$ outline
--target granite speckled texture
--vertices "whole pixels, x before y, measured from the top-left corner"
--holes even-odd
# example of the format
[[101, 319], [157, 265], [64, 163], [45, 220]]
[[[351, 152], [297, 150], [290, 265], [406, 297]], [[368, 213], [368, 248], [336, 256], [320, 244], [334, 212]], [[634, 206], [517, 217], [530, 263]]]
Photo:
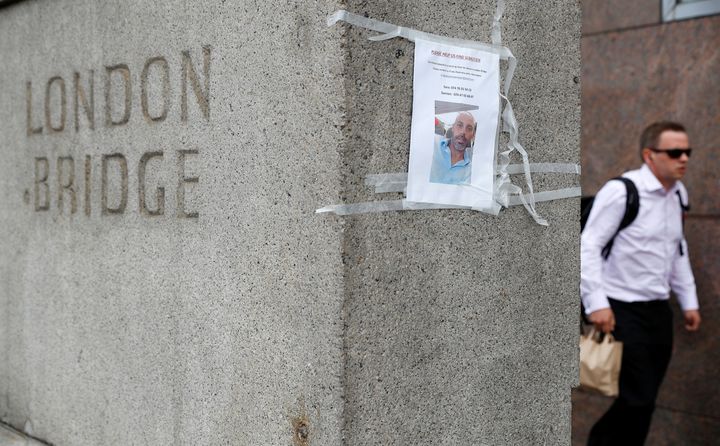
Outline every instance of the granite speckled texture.
[[[548, 229], [535, 225], [522, 208], [514, 208], [496, 217], [465, 211], [425, 211], [351, 217], [347, 219], [345, 258], [348, 297], [345, 307], [346, 338], [346, 438], [351, 445], [400, 444], [426, 445], [565, 444], [569, 443], [569, 388], [577, 384], [578, 200], [563, 200], [539, 205], [552, 223]], [[578, 156], [578, 59], [579, 11], [574, 2], [549, 2], [541, 8], [510, 0], [503, 21], [503, 39], [519, 60], [511, 97], [520, 123], [521, 137], [534, 162], [574, 162]], [[413, 45], [398, 39], [375, 43], [367, 41], [368, 31], [353, 29], [349, 31], [348, 108], [349, 119], [346, 186], [348, 202], [373, 199], [361, 182], [365, 174], [402, 171], [406, 167], [411, 105]], [[404, 26], [449, 36], [488, 41], [494, 2], [486, 0], [465, 11], [455, 8], [439, 8], [436, 4], [401, 1], [389, 5], [350, 1], [347, 6], [357, 13]], [[537, 175], [540, 190], [571, 186], [577, 178]]]
[[[587, 35], [582, 38], [583, 73], [582, 84], [582, 126], [583, 190], [586, 195], [594, 195], [606, 180], [640, 164], [638, 142], [641, 131], [648, 123], [663, 119], [678, 120], [686, 125], [694, 150], [684, 182], [690, 193], [691, 208], [685, 230], [697, 286], [703, 322], [699, 333], [687, 333], [682, 326], [681, 312], [675, 303], [675, 340], [674, 355], [658, 399], [658, 406], [647, 444], [714, 444], [720, 430], [718, 398], [720, 387], [716, 378], [720, 345], [718, 333], [720, 288], [717, 280], [720, 246], [719, 224], [720, 202], [717, 198], [720, 183], [717, 172], [720, 167], [718, 144], [720, 140], [720, 84], [717, 73], [720, 69], [720, 15], [624, 30], [619, 32], [603, 32], [624, 27], [619, 19], [612, 23], [601, 23], [618, 12], [611, 2], [583, 1], [583, 30]], [[575, 391], [573, 398], [573, 444], [584, 444], [587, 432], [603, 412], [609, 400]], [[633, 9], [645, 2], [632, 2], [627, 8]], [[623, 20], [637, 20], [637, 14]]]
[[635, 0], [631, 1], [621, 0], [582, 0], [582, 29], [583, 35], [596, 33], [657, 24], [661, 23], [661, 0]]
[[[36, 436], [58, 445], [137, 444], [290, 444], [295, 420], [307, 419], [314, 444], [340, 444], [342, 424], [342, 308], [344, 284], [341, 256], [343, 222], [314, 215], [317, 204], [338, 200], [340, 155], [338, 148], [344, 101], [343, 56], [338, 39], [324, 28], [325, 17], [338, 7], [334, 2], [130, 2], [82, 1], [25, 1], [0, 10], [0, 127], [0, 152], [2, 156], [0, 232], [4, 254], [0, 257], [2, 352], [0, 363], [0, 418], [20, 428], [30, 419]], [[42, 125], [46, 82], [54, 76], [63, 76], [67, 95], [66, 129], [62, 132], [26, 135], [26, 81], [33, 82], [33, 126]], [[148, 58], [164, 56], [169, 70], [169, 104], [165, 121], [148, 121], [141, 111], [142, 72]], [[101, 215], [101, 154], [123, 153], [128, 164], [128, 203], [123, 214]], [[130, 118], [126, 125], [105, 127], [105, 67], [122, 64], [129, 68], [132, 98]], [[204, 90], [203, 46], [210, 46], [208, 121], [192, 88], [187, 86], [187, 122], [182, 121], [182, 53], [187, 51]], [[64, 212], [58, 210], [56, 165], [58, 156], [74, 156], [79, 208], [70, 216], [70, 194], [65, 192]], [[73, 72], [77, 71], [89, 97], [89, 70], [94, 70], [95, 130], [90, 130], [82, 108], [79, 131], [75, 131], [73, 109]], [[165, 215], [150, 216], [139, 213], [139, 165], [142, 153], [161, 151], [165, 154], [146, 163], [147, 207], [157, 209], [156, 187], [165, 187]], [[50, 158], [51, 210], [34, 211], [34, 157]], [[198, 150], [184, 161], [186, 177], [199, 177], [198, 184], [185, 184], [186, 212], [199, 211], [199, 219], [179, 218], [176, 192], [181, 162], [177, 150]], [[151, 117], [162, 113], [162, 62], [150, 67], [147, 83]], [[122, 184], [117, 162], [108, 166], [108, 206], [117, 206]], [[91, 216], [84, 215], [84, 156], [91, 155]], [[124, 94], [120, 75], [114, 75], [113, 120], [121, 120]], [[59, 80], [51, 89], [51, 126], [61, 126]], [[64, 162], [63, 184], [68, 180], [69, 163]]]
[[[720, 425], [717, 421], [717, 417], [713, 413], [699, 412], [683, 412], [671, 407], [658, 403], [646, 442], [647, 445], [658, 446], [694, 445], [702, 446], [715, 444], [720, 433]], [[575, 388], [573, 392], [573, 406], [582, 408], [584, 417], [573, 417], [573, 425], [572, 446], [586, 446], [588, 435], [595, 421], [599, 419], [612, 402], [611, 398], [606, 397]]]
[[[720, 369], [720, 342], [717, 335], [717, 328], [720, 323], [720, 291], [716, 278], [718, 265], [720, 265], [720, 223], [715, 219], [690, 219], [686, 224], [686, 234], [696, 280], [702, 319], [702, 330], [696, 333], [689, 333], [685, 330], [680, 308], [677, 304], [673, 305], [675, 316], [675, 327], [674, 350], [667, 376], [658, 398], [658, 404], [683, 412], [700, 415], [714, 416], [720, 412], [720, 385], [716, 383], [717, 370]], [[716, 421], [719, 430], [720, 424]]]
[[[717, 419], [717, 412], [711, 413], [700, 413], [671, 410], [661, 406], [654, 415], [653, 420], [646, 444], [656, 446], [694, 445], [703, 446], [716, 444], [720, 435], [720, 424]], [[672, 425], [672, 429], [667, 427]]]
[[[560, 200], [537, 205], [550, 227], [537, 226], [521, 206], [504, 211], [498, 217], [462, 210], [399, 212], [346, 217], [313, 214], [315, 209], [328, 204], [376, 199], [363, 184], [365, 174], [404, 171], [407, 167], [412, 89], [413, 44], [403, 40], [368, 42], [368, 31], [341, 25], [325, 28], [325, 16], [341, 6], [333, 2], [37, 1], [0, 8], [0, 154], [0, 238], [4, 254], [0, 258], [0, 419], [55, 444], [425, 445], [566, 444], [570, 443], [570, 389], [577, 384], [577, 352], [579, 199]], [[556, 0], [539, 5], [507, 0], [502, 36], [519, 61], [511, 95], [523, 142], [533, 162], [579, 162], [580, 12], [576, 1]], [[440, 8], [434, 2], [347, 2], [341, 7], [401, 25], [465, 39], [488, 41], [495, 1], [483, 0], [463, 8]], [[94, 72], [95, 130], [90, 130], [80, 96], [79, 130], [75, 131], [75, 71], [88, 99], [90, 69]], [[537, 191], [578, 185], [577, 175], [535, 175]], [[101, 206], [122, 208], [123, 172], [120, 154], [127, 160], [127, 201], [123, 213], [102, 215]], [[124, 120], [123, 74], [128, 70], [132, 97], [128, 124], [106, 125]], [[52, 133], [62, 122], [61, 83], [67, 88], [65, 129]], [[111, 72], [110, 117], [105, 118], [106, 73]], [[91, 183], [89, 216], [85, 214], [85, 175]], [[48, 184], [50, 210], [36, 210]], [[31, 80], [30, 121], [26, 122], [26, 84]], [[202, 108], [203, 80], [209, 77], [208, 108]], [[209, 52], [209, 75], [203, 69], [203, 51]], [[72, 215], [71, 177], [78, 211]], [[149, 215], [160, 207], [164, 187], [164, 215]], [[47, 84], [49, 117], [43, 112]], [[195, 75], [184, 65], [190, 58]]]
[[604, 413], [609, 408], [612, 403], [613, 399], [578, 388], [572, 390], [572, 402], [573, 406], [572, 421], [572, 446], [585, 446], [591, 429], [593, 425]]
[[720, 200], [715, 199], [720, 182], [717, 175], [720, 111], [720, 84], [717, 80], [717, 74], [720, 69], [720, 54], [717, 50], [720, 45], [720, 15], [696, 20], [690, 20], [634, 30], [583, 37], [583, 57], [582, 100], [585, 105], [582, 118], [583, 165], [588, 167], [583, 172], [582, 183], [585, 194], [595, 194], [605, 180], [641, 163], [639, 153], [639, 136], [645, 126], [654, 121], [665, 119], [678, 120], [686, 124], [694, 150], [689, 167], [689, 172], [684, 182], [691, 194], [693, 214], [720, 214]]

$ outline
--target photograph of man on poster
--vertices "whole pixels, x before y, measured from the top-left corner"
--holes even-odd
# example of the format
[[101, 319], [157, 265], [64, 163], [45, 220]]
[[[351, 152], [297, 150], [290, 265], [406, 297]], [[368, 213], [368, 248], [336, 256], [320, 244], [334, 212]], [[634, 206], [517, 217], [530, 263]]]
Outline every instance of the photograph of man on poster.
[[[452, 184], [469, 184], [471, 180], [472, 162], [472, 151], [477, 125], [477, 120], [469, 110], [477, 109], [477, 106], [436, 101], [435, 106], [435, 139], [429, 181], [433, 183]], [[454, 124], [444, 131], [443, 117]]]
[[414, 86], [411, 135], [406, 198], [409, 202], [441, 204], [486, 209], [494, 207], [495, 156], [500, 113], [499, 78], [499, 55], [470, 48], [452, 46], [418, 40], [415, 47]]

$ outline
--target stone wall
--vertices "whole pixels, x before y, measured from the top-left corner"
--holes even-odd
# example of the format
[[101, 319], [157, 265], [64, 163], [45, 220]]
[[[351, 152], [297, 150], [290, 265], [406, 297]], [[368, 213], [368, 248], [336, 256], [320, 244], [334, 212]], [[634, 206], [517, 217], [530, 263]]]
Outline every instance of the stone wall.
[[[57, 444], [278, 444], [291, 437], [292, 422], [308, 417], [317, 444], [339, 444], [342, 424], [342, 308], [344, 285], [341, 259], [342, 221], [313, 216], [316, 205], [336, 198], [340, 183], [338, 144], [344, 99], [341, 45], [322, 25], [335, 3], [111, 2], [89, 1], [27, 1], [0, 10], [2, 163], [2, 284], [4, 343], [1, 380], [3, 418], [20, 428], [30, 419], [35, 435]], [[89, 108], [80, 98], [75, 116], [75, 72]], [[30, 122], [26, 118], [27, 82], [32, 92]]]
[[[325, 16], [340, 7], [398, 24], [454, 37], [488, 41], [494, 1], [444, 8], [430, 2], [289, 2], [123, 2], [30, 0], [0, 8], [0, 119], [1, 187], [0, 326], [0, 420], [57, 445], [94, 444], [567, 444], [570, 440], [570, 388], [577, 384], [578, 199], [539, 204], [552, 226], [538, 227], [520, 206], [495, 217], [463, 210], [436, 210], [339, 217], [313, 214], [316, 207], [375, 198], [362, 183], [365, 174], [406, 170], [412, 91], [412, 43], [398, 39], [376, 43], [367, 41], [368, 32], [341, 25], [325, 28]], [[579, 9], [574, 1], [539, 5], [507, 0], [503, 37], [520, 61], [511, 96], [521, 128], [521, 139], [535, 162], [577, 162], [579, 155]], [[536, 175], [539, 190], [572, 186], [576, 177]]]
[[[410, 212], [352, 217], [347, 220], [344, 256], [348, 295], [344, 312], [346, 327], [346, 420], [348, 444], [568, 444], [568, 389], [577, 384], [578, 201], [564, 200], [539, 206], [552, 223], [548, 229], [535, 224], [521, 207], [504, 211], [498, 218], [469, 211]], [[574, 162], [578, 155], [579, 85], [573, 82], [579, 71], [577, 32], [578, 12], [573, 2], [559, 2], [542, 7], [509, 1], [503, 21], [503, 38], [519, 60], [511, 97], [520, 122], [522, 139], [531, 152], [532, 161]], [[412, 91], [413, 44], [402, 40], [370, 43], [367, 31], [349, 31], [349, 67], [346, 79], [349, 118], [347, 163], [352, 167], [344, 176], [349, 202], [374, 199], [362, 185], [364, 174], [403, 171], [406, 166]], [[488, 41], [495, 1], [481, 1], [459, 14], [457, 9], [407, 1], [358, 6], [355, 12], [400, 25], [454, 37]], [[541, 190], [572, 185], [573, 178], [537, 175]]]

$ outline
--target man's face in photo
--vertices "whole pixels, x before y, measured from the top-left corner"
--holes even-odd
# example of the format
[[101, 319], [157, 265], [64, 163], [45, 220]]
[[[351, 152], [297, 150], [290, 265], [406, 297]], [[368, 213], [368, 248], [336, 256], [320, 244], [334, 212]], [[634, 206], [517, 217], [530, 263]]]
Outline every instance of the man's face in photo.
[[465, 113], [461, 113], [457, 117], [453, 127], [453, 134], [451, 144], [453, 149], [459, 151], [464, 152], [465, 149], [470, 146], [473, 140], [475, 131], [475, 121], [471, 114]]

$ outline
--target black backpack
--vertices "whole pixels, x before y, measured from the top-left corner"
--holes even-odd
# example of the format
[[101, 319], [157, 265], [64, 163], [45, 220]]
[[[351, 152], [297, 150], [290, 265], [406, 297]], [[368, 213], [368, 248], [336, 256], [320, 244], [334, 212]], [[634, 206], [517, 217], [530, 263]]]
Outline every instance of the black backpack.
[[[626, 206], [625, 213], [618, 228], [615, 233], [601, 251], [604, 259], [608, 258], [615, 238], [619, 232], [627, 227], [634, 221], [638, 214], [639, 210], [639, 194], [637, 188], [631, 179], [623, 177], [617, 177], [610, 180], [618, 180], [623, 182], [626, 187]], [[581, 233], [584, 229], [594, 202], [595, 196], [587, 196], [581, 198]], [[683, 227], [686, 215], [690, 208], [689, 204], [687, 205], [682, 202], [682, 198], [679, 191], [677, 191], [678, 200], [682, 209]], [[582, 324], [592, 325], [585, 313], [584, 307], [581, 303], [581, 321], [580, 332], [584, 333]], [[684, 255], [682, 240], [679, 247], [681, 255]]]
[[[625, 213], [618, 228], [615, 233], [601, 251], [604, 259], [607, 259], [610, 254], [615, 238], [619, 232], [627, 227], [634, 221], [638, 214], [639, 210], [639, 194], [637, 188], [631, 179], [623, 177], [616, 177], [611, 180], [618, 180], [623, 182], [626, 187], [626, 206]], [[594, 202], [595, 196], [581, 197], [581, 233], [584, 229]], [[680, 192], [676, 191], [679, 203], [682, 209], [683, 225], [684, 226], [685, 217], [690, 208], [689, 204], [683, 204]], [[684, 255], [684, 251], [681, 240], [679, 247], [680, 255]]]
[[[623, 177], [616, 177], [611, 180], [618, 180], [624, 182], [626, 189], [626, 204], [625, 213], [618, 228], [615, 233], [601, 251], [604, 259], [607, 259], [610, 254], [615, 238], [619, 232], [627, 227], [634, 221], [638, 214], [639, 210], [639, 194], [637, 188], [631, 179]], [[595, 196], [581, 197], [581, 233], [584, 229], [594, 202]], [[682, 209], [685, 209], [684, 204]]]

